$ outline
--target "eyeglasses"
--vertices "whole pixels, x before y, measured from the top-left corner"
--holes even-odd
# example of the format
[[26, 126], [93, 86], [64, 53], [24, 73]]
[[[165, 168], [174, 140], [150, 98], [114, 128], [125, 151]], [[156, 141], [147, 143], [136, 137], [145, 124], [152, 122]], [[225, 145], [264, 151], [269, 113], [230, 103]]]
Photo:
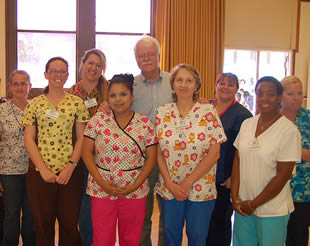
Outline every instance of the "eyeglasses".
[[10, 84], [12, 85], [10, 86], [16, 87], [20, 87], [18, 86], [25, 87], [29, 85], [29, 83], [25, 82], [17, 83], [19, 82], [14, 82]]
[[51, 69], [49, 72], [50, 74], [54, 76], [59, 74], [61, 76], [65, 76], [69, 73], [67, 71], [63, 70]]
[[142, 59], [146, 57], [151, 58], [155, 57], [157, 54], [153, 52], [152, 53], [148, 53], [135, 56], [139, 59]]

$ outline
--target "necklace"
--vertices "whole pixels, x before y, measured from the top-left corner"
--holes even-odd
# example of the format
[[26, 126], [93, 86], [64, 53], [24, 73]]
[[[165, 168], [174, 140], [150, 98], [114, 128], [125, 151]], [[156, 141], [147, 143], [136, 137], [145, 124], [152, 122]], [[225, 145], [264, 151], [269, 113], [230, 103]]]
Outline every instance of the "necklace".
[[[264, 129], [264, 127], [271, 123], [276, 119], [278, 119], [276, 118], [280, 115], [279, 114], [278, 112], [272, 119], [265, 123], [260, 126], [259, 128], [262, 132]], [[258, 126], [261, 121], [261, 115], [258, 122]]]

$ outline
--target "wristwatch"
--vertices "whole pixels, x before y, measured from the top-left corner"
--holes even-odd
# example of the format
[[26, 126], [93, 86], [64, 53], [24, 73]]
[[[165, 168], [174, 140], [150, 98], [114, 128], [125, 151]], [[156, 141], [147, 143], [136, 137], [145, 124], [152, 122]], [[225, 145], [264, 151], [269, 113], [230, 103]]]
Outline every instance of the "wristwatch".
[[73, 167], [77, 167], [77, 165], [78, 163], [71, 160], [69, 160], [69, 162]]

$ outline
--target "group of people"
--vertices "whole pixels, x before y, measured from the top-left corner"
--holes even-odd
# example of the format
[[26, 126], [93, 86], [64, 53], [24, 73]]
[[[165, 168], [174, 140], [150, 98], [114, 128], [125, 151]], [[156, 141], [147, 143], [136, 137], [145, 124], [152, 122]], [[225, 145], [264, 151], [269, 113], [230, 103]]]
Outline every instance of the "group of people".
[[[135, 77], [130, 74], [117, 74], [109, 81], [105, 80], [106, 57], [99, 49], [93, 49], [86, 51], [80, 65], [81, 80], [68, 90], [63, 89], [69, 74], [67, 61], [61, 57], [53, 57], [46, 64], [44, 75], [48, 82], [43, 94], [28, 102], [28, 94], [31, 87], [30, 77], [25, 71], [15, 70], [8, 79], [11, 99], [0, 105], [0, 182], [2, 186], [5, 212], [3, 246], [18, 245], [20, 233], [24, 245], [55, 246], [55, 219], [59, 224], [59, 245], [109, 245], [115, 245], [117, 231], [120, 245], [135, 245], [150, 246], [154, 195], [156, 193], [160, 214], [158, 245], [182, 245], [184, 223], [189, 245], [230, 245], [232, 236], [234, 245], [273, 246], [294, 245], [303, 246], [308, 244], [309, 209], [310, 138], [309, 134], [310, 112], [302, 107], [303, 94], [301, 81], [294, 76], [286, 77], [280, 82], [272, 77], [263, 77], [257, 83], [255, 89], [258, 114], [254, 116], [234, 98], [240, 85], [237, 76], [231, 73], [220, 73], [215, 80], [215, 99], [209, 101], [197, 97], [202, 84], [198, 70], [189, 64], [180, 64], [173, 68], [170, 74], [159, 69], [160, 46], [157, 40], [149, 36], [143, 36], [135, 45], [135, 55], [141, 74]], [[236, 210], [233, 237], [231, 227], [231, 217]], [[20, 213], [22, 209], [22, 222], [20, 227]]]

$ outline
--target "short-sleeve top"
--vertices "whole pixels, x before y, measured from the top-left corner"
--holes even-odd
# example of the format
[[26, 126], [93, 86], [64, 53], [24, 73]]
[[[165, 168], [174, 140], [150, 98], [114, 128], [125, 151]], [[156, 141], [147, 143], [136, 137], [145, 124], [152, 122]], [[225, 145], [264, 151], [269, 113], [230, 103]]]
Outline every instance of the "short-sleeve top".
[[[296, 163], [296, 175], [292, 177], [291, 182], [291, 186], [293, 198], [294, 202], [310, 202], [310, 162], [303, 159], [298, 163]], [[294, 123], [298, 128], [301, 134], [302, 142], [302, 148], [306, 149], [310, 149], [310, 110], [303, 108], [301, 108], [294, 122]]]
[[[255, 136], [258, 121], [260, 114], [244, 121], [241, 127], [238, 135], [234, 143], [239, 152], [240, 164], [240, 175], [239, 196], [241, 200], [253, 200], [257, 195], [261, 193], [264, 188], [277, 173], [277, 162], [300, 162], [301, 154], [301, 140], [300, 134], [296, 126], [284, 116], [280, 118], [258, 137]], [[259, 207], [254, 212], [255, 215], [261, 217], [269, 217], [282, 216], [286, 215], [294, 210], [289, 180], [278, 195]]]
[[91, 117], [95, 114], [96, 114], [98, 108], [103, 101], [107, 100], [108, 94], [108, 84], [105, 78], [104, 80], [103, 78], [102, 82], [89, 93], [86, 92], [81, 85], [81, 81], [74, 85], [66, 91], [69, 93], [73, 95], [78, 96], [84, 101], [94, 98], [96, 99], [97, 105], [92, 107], [88, 108], [89, 113]]
[[[134, 183], [142, 170], [146, 156], [146, 149], [151, 146], [158, 143], [153, 124], [149, 117], [134, 112], [133, 116], [125, 128], [121, 128], [115, 118], [113, 112], [106, 113], [98, 112], [88, 123], [83, 135], [95, 141], [95, 161], [99, 172], [104, 180], [112, 181], [119, 187], [125, 186]], [[113, 200], [117, 199], [119, 197], [110, 196], [98, 185], [93, 177], [89, 174], [87, 189], [86, 193], [93, 197], [102, 198], [107, 198]], [[131, 199], [137, 199], [145, 197], [149, 191], [149, 185], [147, 180], [135, 191], [127, 195], [126, 198]]]
[[23, 113], [23, 111], [19, 108], [10, 100], [0, 105], [0, 134], [1, 138], [0, 145], [0, 174], [5, 175], [15, 175], [24, 174], [28, 172], [29, 159], [28, 154], [24, 146], [24, 132], [22, 126], [18, 123]]
[[[220, 119], [213, 105], [207, 104], [201, 104], [197, 102], [185, 118], [181, 118], [176, 103], [163, 105], [158, 108], [156, 119], [156, 130], [160, 146], [164, 156], [171, 180], [178, 184], [182, 183], [185, 178], [190, 175], [200, 162], [207, 154], [209, 149], [213, 144], [225, 142], [226, 138]], [[216, 199], [216, 189], [215, 184], [216, 164], [211, 169], [211, 170], [193, 185], [190, 190], [188, 199], [192, 201], [206, 201]], [[160, 174], [158, 183], [156, 185], [156, 192], [160, 194], [164, 199], [170, 200], [174, 198], [165, 185], [163, 178]]]
[[[85, 123], [89, 121], [89, 113], [81, 98], [66, 93], [64, 98], [55, 106], [51, 103], [45, 94], [39, 96], [35, 98], [28, 104], [20, 121], [20, 124], [24, 126], [29, 125], [37, 125], [38, 146], [41, 156], [46, 165], [53, 173], [57, 174], [63, 170], [66, 166], [71, 157], [73, 151], [72, 138], [72, 128], [75, 122]], [[58, 115], [57, 119], [53, 119], [46, 115], [47, 110], [57, 111]]]

